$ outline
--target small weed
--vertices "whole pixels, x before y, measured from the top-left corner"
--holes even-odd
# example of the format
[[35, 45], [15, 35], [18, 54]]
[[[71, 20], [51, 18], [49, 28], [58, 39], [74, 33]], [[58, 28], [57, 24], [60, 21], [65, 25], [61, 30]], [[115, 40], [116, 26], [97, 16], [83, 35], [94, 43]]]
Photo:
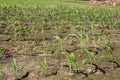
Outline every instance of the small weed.
[[97, 43], [101, 40], [102, 37], [100, 36], [96, 36], [94, 40], [93, 40], [95, 47], [97, 47]]

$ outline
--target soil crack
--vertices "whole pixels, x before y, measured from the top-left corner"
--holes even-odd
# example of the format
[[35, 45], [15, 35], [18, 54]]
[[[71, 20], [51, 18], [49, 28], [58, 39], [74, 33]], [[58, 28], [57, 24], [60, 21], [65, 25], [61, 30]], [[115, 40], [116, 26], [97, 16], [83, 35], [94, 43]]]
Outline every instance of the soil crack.
[[23, 75], [20, 79], [15, 79], [17, 80], [21, 80], [29, 76], [30, 72], [25, 72], [27, 73]]

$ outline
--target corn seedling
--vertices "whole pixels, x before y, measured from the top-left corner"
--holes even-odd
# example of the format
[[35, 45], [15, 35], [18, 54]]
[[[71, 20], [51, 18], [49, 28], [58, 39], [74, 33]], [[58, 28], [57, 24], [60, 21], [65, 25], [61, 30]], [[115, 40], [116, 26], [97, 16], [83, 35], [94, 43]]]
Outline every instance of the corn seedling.
[[19, 33], [20, 27], [16, 26], [13, 28], [14, 38], [16, 40], [17, 40], [17, 36], [21, 33]]
[[45, 31], [43, 25], [41, 31], [41, 32], [43, 40], [45, 40]]
[[86, 49], [84, 50], [86, 51], [88, 55], [88, 59], [91, 65], [91, 67], [94, 59], [94, 52], [91, 52]]
[[77, 69], [78, 65], [78, 61], [76, 59], [75, 55], [72, 53], [67, 53], [69, 54], [65, 54], [66, 58], [68, 61], [69, 69], [71, 73], [72, 69], [72, 66], [75, 62], [75, 69]]
[[43, 54], [46, 54], [46, 42], [44, 40], [42, 43]]
[[110, 45], [110, 36], [107, 36], [106, 38], [107, 42], [106, 40], [106, 45]]
[[116, 24], [115, 20], [112, 18], [109, 19], [110, 25], [113, 29], [114, 28]]
[[39, 46], [35, 46], [32, 50], [33, 55], [35, 52], [36, 54], [36, 50], [39, 49]]
[[77, 28], [82, 34], [83, 30], [83, 26], [79, 25], [78, 25], [74, 28]]
[[113, 51], [111, 47], [107, 46], [105, 47], [108, 49], [111, 60], [114, 61], [115, 59], [115, 57], [113, 55]]
[[96, 36], [94, 40], [93, 40], [95, 47], [97, 47], [97, 43], [101, 40], [102, 37], [100, 36]]
[[53, 36], [59, 41], [61, 48], [61, 53], [65, 54], [64, 53], [64, 45], [65, 41], [68, 37], [61, 38], [57, 36]]
[[[83, 50], [82, 51], [83, 40], [86, 36], [83, 34], [78, 35], [76, 34], [72, 34], [72, 36], [74, 36], [78, 39], [79, 39], [80, 44], [79, 42], [80, 50], [80, 52], [78, 56], [80, 56], [82, 54]], [[88, 36], [87, 35], [87, 37], [88, 37]]]
[[12, 58], [12, 69], [14, 73], [15, 77], [17, 77], [17, 63], [15, 58]]
[[85, 59], [82, 60], [82, 65], [84, 65], [87, 61], [86, 57]]
[[86, 34], [85, 35], [86, 42], [89, 42], [89, 36], [90, 35]]
[[61, 28], [62, 27], [59, 27], [55, 26], [54, 28], [56, 32], [56, 36], [59, 36], [59, 32]]
[[47, 61], [46, 56], [44, 56], [43, 61], [43, 62], [44, 74], [46, 74], [47, 66]]
[[70, 29], [70, 34], [72, 34], [75, 29], [76, 28], [71, 26]]
[[91, 26], [91, 34], [94, 35], [95, 29], [95, 24], [93, 24], [95, 23], [91, 24], [90, 28]]
[[102, 29], [105, 25], [105, 21], [101, 20], [100, 22]]

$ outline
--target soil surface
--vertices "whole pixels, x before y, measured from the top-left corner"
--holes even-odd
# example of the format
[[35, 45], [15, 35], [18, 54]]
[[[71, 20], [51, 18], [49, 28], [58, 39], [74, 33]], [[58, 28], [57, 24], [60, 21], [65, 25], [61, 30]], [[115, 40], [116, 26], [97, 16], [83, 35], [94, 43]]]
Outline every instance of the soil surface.
[[97, 0], [99, 1], [95, 0], [91, 0], [90, 3], [90, 4], [95, 5], [101, 5], [114, 6], [119, 6], [120, 5], [120, 1], [118, 0], [105, 0], [101, 1]]
[[[94, 7], [93, 9], [87, 7], [78, 9], [70, 8], [66, 6], [51, 7], [47, 6], [46, 8], [44, 5], [33, 7], [27, 7], [21, 6], [23, 7], [11, 6], [4, 6], [0, 5], [0, 11], [1, 9], [0, 16], [0, 72], [0, 80], [120, 80], [120, 20], [119, 22], [120, 16], [119, 9], [109, 8], [111, 9], [105, 8], [100, 8]], [[15, 65], [16, 62], [16, 67]]]
[[[46, 36], [44, 41], [46, 45], [45, 52], [43, 49], [43, 45], [42, 41], [43, 39], [42, 35], [39, 35], [33, 36], [30, 38], [28, 38], [25, 36], [24, 35], [20, 37], [15, 40], [14, 41], [13, 36], [14, 35], [1, 33], [0, 36], [0, 48], [2, 52], [0, 58], [0, 80], [119, 80], [120, 78], [120, 32], [120, 28], [114, 29], [115, 30], [108, 28], [100, 28], [95, 30], [95, 34], [90, 38], [88, 43], [85, 41], [83, 41], [83, 48], [86, 48], [91, 51], [95, 53], [95, 59], [93, 63], [92, 64], [92, 69], [89, 69], [90, 65], [89, 63], [82, 65], [82, 59], [86, 57], [86, 52], [83, 51], [83, 54], [80, 56], [78, 56], [79, 50], [79, 44], [78, 46], [79, 40], [74, 37], [72, 37], [68, 38], [65, 42], [65, 49], [69, 54], [74, 53], [76, 56], [78, 60], [79, 66], [77, 69], [73, 69], [71, 73], [69, 70], [69, 66], [65, 57], [64, 54], [61, 54], [60, 47], [60, 45], [57, 40], [55, 40], [53, 36], [55, 36], [55, 31], [47, 27], [45, 31]], [[101, 45], [105, 44], [106, 40], [101, 40], [98, 45], [96, 46], [94, 46], [92, 42], [89, 42], [97, 35], [103, 35], [107, 37], [107, 35], [110, 35], [110, 45], [113, 51], [113, 54], [116, 60], [113, 62], [109, 57], [103, 58], [101, 58], [100, 62], [98, 62], [98, 58], [104, 54], [108, 56], [109, 56], [109, 52], [104, 48], [101, 50], [99, 50], [97, 46], [99, 46], [103, 46]], [[12, 60], [12, 58], [16, 58], [17, 64], [17, 74], [16, 78], [15, 76], [12, 69], [13, 69], [11, 64]], [[68, 28], [63, 28], [63, 30], [59, 31], [59, 35], [61, 35], [61, 37], [64, 37], [65, 35], [70, 33]], [[44, 71], [45, 73], [43, 66], [43, 57], [46, 56], [47, 58], [47, 69], [45, 74]], [[88, 34], [91, 35], [89, 29], [85, 28], [83, 31]], [[80, 32], [76, 29], [75, 29], [74, 33], [79, 34]]]

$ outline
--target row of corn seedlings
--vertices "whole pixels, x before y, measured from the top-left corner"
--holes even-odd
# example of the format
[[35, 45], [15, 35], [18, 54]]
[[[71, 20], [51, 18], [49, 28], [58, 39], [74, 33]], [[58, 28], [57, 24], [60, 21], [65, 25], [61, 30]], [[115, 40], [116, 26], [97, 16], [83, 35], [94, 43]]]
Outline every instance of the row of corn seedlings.
[[[64, 24], [64, 26], [68, 24], [64, 23], [66, 21], [70, 21], [71, 25], [71, 26], [75, 26], [77, 24], [81, 24], [82, 28], [83, 27], [88, 24], [91, 28], [92, 29], [91, 33], [93, 34], [94, 33], [95, 25], [100, 25], [100, 27], [106, 27], [107, 25], [111, 25], [108, 27], [116, 27], [119, 22], [115, 19], [110, 17], [110, 16], [117, 15], [115, 16], [119, 15], [118, 12], [119, 10], [110, 9], [104, 8], [100, 8], [92, 9], [94, 8], [83, 9], [85, 8], [79, 9], [74, 9], [70, 10], [72, 9], [68, 7], [61, 7], [61, 6], [54, 9], [50, 8], [42, 7], [42, 8], [38, 6], [37, 8], [30, 8], [31, 12], [29, 10], [22, 8], [20, 8], [16, 6], [12, 7], [14, 6], [5, 6], [5, 8], [3, 7], [1, 7], [1, 14], [4, 14], [4, 12], [6, 16], [3, 18], [2, 16], [1, 19], [5, 19], [5, 23], [8, 25], [12, 25], [6, 30], [10, 29], [13, 30], [13, 33], [15, 37], [20, 34], [22, 34], [19, 32], [22, 32], [27, 31], [28, 35], [33, 34], [33, 32], [37, 33], [39, 30], [36, 29], [36, 31], [33, 29], [35, 29], [35, 25], [39, 25], [36, 23], [33, 27], [32, 22], [33, 24], [36, 19], [37, 21], [39, 17], [40, 18], [40, 22], [37, 23], [39, 23], [41, 22], [40, 26], [41, 25], [44, 23], [44, 20], [48, 20], [50, 22], [51, 20], [53, 25], [54, 21], [58, 20], [58, 22], [60, 22], [63, 27]], [[31, 29], [25, 29], [26, 24], [29, 24], [27, 23], [31, 23], [32, 27]], [[59, 29], [57, 28], [56, 28], [54, 29]], [[34, 35], [36, 35], [35, 33]], [[106, 15], [107, 14], [109, 15]], [[18, 29], [20, 30], [17, 30]]]
[[[103, 35], [101, 36], [99, 35], [95, 36], [96, 30], [96, 29], [101, 28], [105, 29], [104, 28], [109, 25], [110, 28], [114, 28], [119, 24], [118, 20], [113, 18], [115, 16], [113, 15], [117, 16], [120, 14], [118, 9], [112, 9], [101, 7], [100, 9], [99, 7], [93, 8], [81, 8], [79, 9], [61, 6], [60, 6], [53, 8], [44, 7], [39, 6], [35, 8], [22, 8], [15, 6], [4, 6], [0, 5], [0, 10], [1, 10], [0, 14], [4, 14], [5, 15], [0, 15], [0, 23], [8, 25], [7, 26], [6, 31], [8, 31], [8, 30], [13, 34], [14, 38], [14, 40], [18, 40], [17, 38], [24, 35], [27, 35], [29, 41], [29, 38], [30, 40], [32, 36], [38, 35], [38, 37], [41, 37], [37, 34], [41, 34], [42, 36], [42, 41], [44, 54], [46, 54], [46, 47], [47, 49], [45, 37], [46, 37], [46, 30], [44, 29], [46, 24], [49, 23], [49, 26], [53, 28], [50, 28], [50, 30], [53, 30], [55, 34], [53, 37], [57, 40], [60, 45], [60, 49], [61, 51], [60, 53], [64, 55], [68, 62], [69, 68], [69, 69], [71, 72], [74, 68], [77, 69], [78, 65], [85, 64], [87, 60], [92, 66], [93, 61], [94, 63], [95, 53], [93, 52], [88, 50], [87, 48], [83, 47], [84, 46], [84, 42], [86, 43], [90, 43], [90, 42], [94, 44], [94, 47], [97, 47], [101, 49], [104, 47], [107, 48], [111, 60], [113, 61], [115, 60], [112, 49], [110, 46], [110, 36], [107, 37]], [[69, 38], [70, 37], [75, 37], [79, 42], [79, 51], [78, 55], [79, 57], [83, 54], [87, 54], [86, 58], [82, 60], [82, 64], [78, 64], [79, 59], [78, 61], [75, 54], [76, 53], [69, 53], [65, 51], [65, 43]], [[65, 28], [68, 27], [70, 28], [66, 31], [71, 32], [67, 35], [69, 36], [61, 37], [60, 34], [60, 30], [65, 27]], [[47, 67], [47, 58], [45, 55], [43, 58], [43, 62], [42, 62], [44, 70], [44, 73], [46, 73]], [[12, 59], [12, 65], [14, 73], [16, 74], [17, 72], [16, 68], [17, 64], [16, 59]], [[28, 49], [26, 45], [22, 46], [24, 53], [27, 53]], [[105, 44], [102, 45], [104, 46], [99, 46], [99, 43], [103, 40], [105, 40], [106, 39]], [[37, 47], [33, 48], [33, 53], [35, 53], [36, 49], [38, 49], [39, 46], [35, 46]], [[88, 28], [90, 33], [88, 33], [84, 31], [87, 27]], [[76, 35], [75, 31], [79, 31], [78, 32]], [[100, 56], [98, 60], [102, 59], [101, 58]], [[93, 37], [92, 40], [91, 42], [91, 37]], [[73, 69], [73, 65], [75, 65], [75, 66]], [[0, 50], [0, 54], [2, 53]], [[28, 27], [31, 26], [31, 28]], [[56, 21], [56, 25], [55, 23]]]

